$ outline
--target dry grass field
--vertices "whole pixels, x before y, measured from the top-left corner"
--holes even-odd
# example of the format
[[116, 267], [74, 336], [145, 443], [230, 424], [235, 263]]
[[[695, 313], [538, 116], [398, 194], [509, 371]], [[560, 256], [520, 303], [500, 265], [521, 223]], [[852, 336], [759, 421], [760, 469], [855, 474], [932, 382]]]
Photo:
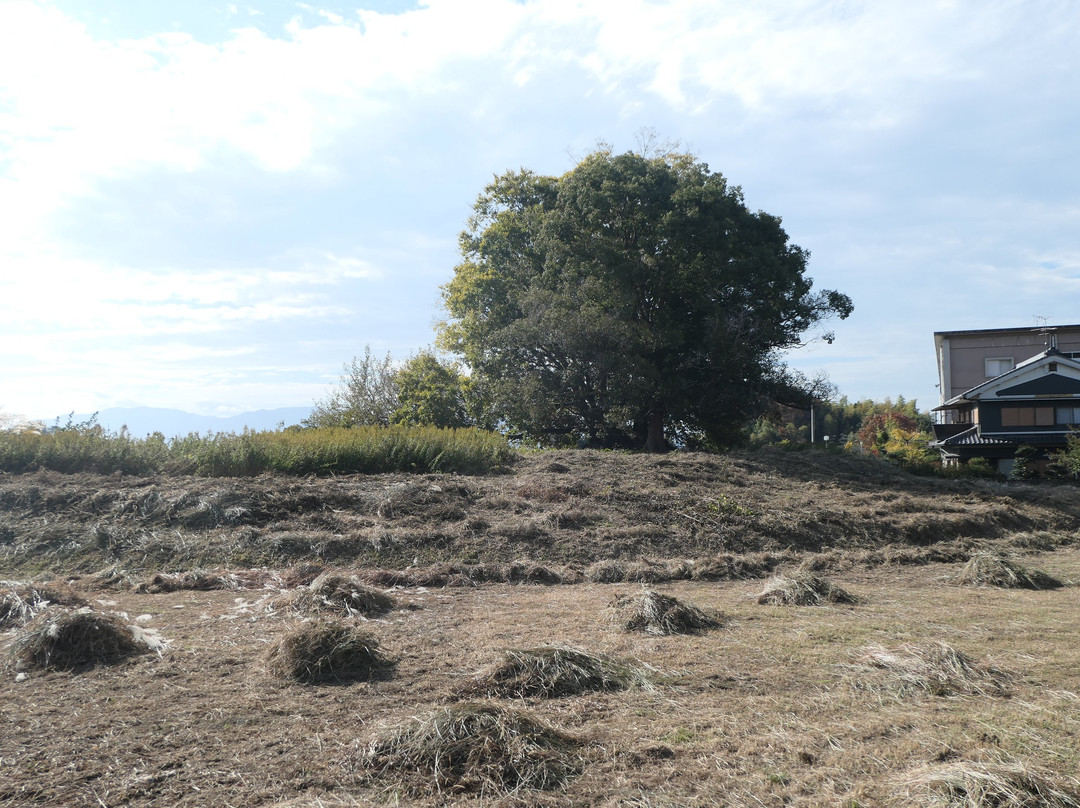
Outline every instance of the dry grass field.
[[[515, 472], [495, 478], [181, 481], [27, 475], [0, 478], [0, 613], [11, 616], [0, 625], [0, 806], [269, 806], [468, 805], [672, 808], [679, 806], [947, 806], [1080, 806], [1080, 574], [1078, 490], [1072, 487], [923, 480], [851, 459], [777, 454], [654, 458], [569, 452], [528, 457]], [[143, 653], [58, 670], [29, 655], [30, 640], [62, 641], [59, 618], [88, 608], [125, 628]], [[672, 633], [629, 630], [616, 606], [640, 599], [647, 589], [714, 617], [716, 625]], [[968, 559], [989, 551], [1066, 584], [1052, 590], [962, 584]], [[804, 606], [758, 603], [763, 591], [812, 570], [855, 600]], [[339, 654], [310, 681], [291, 675], [282, 654], [321, 648], [300, 629], [333, 628]], [[553, 647], [575, 664], [576, 687], [536, 662]], [[35, 600], [32, 582], [69, 581], [66, 607]], [[373, 585], [391, 598], [389, 610], [342, 609]], [[310, 606], [324, 590], [304, 588], [328, 569], [340, 569], [324, 613]], [[103, 647], [99, 631], [85, 626], [71, 640]], [[534, 667], [557, 683], [549, 692], [526, 681]], [[273, 567], [238, 565], [237, 548]], [[499, 674], [501, 662], [526, 658], [530, 665]], [[591, 659], [604, 662], [601, 676], [583, 672]]]

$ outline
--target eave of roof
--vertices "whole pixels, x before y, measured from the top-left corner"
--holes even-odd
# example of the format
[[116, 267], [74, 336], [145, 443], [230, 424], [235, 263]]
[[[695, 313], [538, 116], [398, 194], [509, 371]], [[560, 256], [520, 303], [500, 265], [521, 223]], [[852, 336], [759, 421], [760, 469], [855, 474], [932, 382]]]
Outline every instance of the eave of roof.
[[1069, 330], [1080, 330], [1080, 324], [1066, 325], [1040, 326], [1007, 328], [973, 329], [934, 332], [935, 336], [949, 337], [953, 336], [970, 335], [1007, 334], [1036, 333], [1046, 331]]
[[1024, 444], [1039, 444], [1064, 445], [1066, 433], [1058, 432], [1021, 432], [1009, 433], [1009, 438], [995, 437], [981, 433], [979, 425], [974, 425], [970, 428], [945, 439], [930, 442], [929, 447], [976, 446], [1008, 446]]

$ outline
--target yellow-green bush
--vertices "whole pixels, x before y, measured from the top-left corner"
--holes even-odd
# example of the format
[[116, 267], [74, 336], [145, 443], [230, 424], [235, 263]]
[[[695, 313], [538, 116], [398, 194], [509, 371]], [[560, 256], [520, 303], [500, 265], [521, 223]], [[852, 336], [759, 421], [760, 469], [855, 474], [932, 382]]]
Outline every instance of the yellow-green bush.
[[160, 433], [138, 440], [124, 432], [113, 434], [95, 426], [84, 429], [65, 429], [42, 433], [0, 433], [0, 470], [16, 473], [46, 468], [54, 471], [143, 474], [152, 473], [191, 474], [202, 476], [249, 476], [267, 472], [298, 474], [409, 472], [452, 472], [478, 474], [491, 472], [512, 461], [513, 452], [502, 435], [475, 429], [440, 429], [432, 427], [364, 427], [209, 434], [204, 436], [194, 433], [168, 441]]

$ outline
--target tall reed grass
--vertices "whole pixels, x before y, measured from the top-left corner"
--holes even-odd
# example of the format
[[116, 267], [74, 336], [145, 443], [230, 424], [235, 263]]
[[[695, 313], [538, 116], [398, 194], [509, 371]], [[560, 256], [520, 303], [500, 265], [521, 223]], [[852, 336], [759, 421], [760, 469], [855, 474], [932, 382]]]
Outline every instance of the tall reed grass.
[[455, 472], [469, 474], [491, 473], [512, 462], [514, 454], [503, 436], [480, 430], [406, 426], [315, 429], [206, 434], [193, 433], [168, 440], [160, 433], [137, 439], [123, 430], [115, 434], [96, 426], [79, 429], [61, 429], [39, 434], [24, 432], [0, 432], [0, 471], [19, 473], [41, 469], [70, 473], [79, 472], [216, 476], [252, 476], [267, 472], [302, 475], [313, 474], [405, 472]]

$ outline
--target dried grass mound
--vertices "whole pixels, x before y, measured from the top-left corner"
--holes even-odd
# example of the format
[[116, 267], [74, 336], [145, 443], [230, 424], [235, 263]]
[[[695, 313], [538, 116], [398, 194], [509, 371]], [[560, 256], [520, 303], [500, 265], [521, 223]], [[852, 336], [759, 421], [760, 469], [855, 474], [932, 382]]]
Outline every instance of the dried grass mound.
[[976, 662], [966, 655], [943, 642], [936, 641], [920, 644], [905, 644], [896, 649], [889, 649], [876, 645], [864, 649], [857, 661], [862, 665], [884, 672], [886, 686], [903, 694], [922, 692], [937, 696], [972, 695], [1006, 696], [1010, 694], [1011, 677], [1005, 672], [981, 662]]
[[930, 768], [911, 777], [906, 783], [913, 798], [920, 799], [923, 805], [944, 808], [1080, 808], [1080, 782], [1072, 778], [1057, 777], [1030, 768], [1020, 763], [1002, 762], [983, 763], [961, 762]]
[[469, 573], [471, 578], [476, 581], [491, 580], [499, 582], [522, 583], [544, 585], [556, 585], [567, 581], [569, 577], [566, 572], [532, 562], [513, 562], [508, 564], [498, 565], [500, 569], [496, 575], [489, 578], [484, 577], [485, 571], [490, 569], [491, 565], [478, 564], [473, 566]]
[[811, 606], [825, 603], [846, 604], [858, 604], [858, 598], [821, 577], [800, 569], [790, 576], [778, 575], [768, 581], [764, 589], [756, 598], [759, 604], [794, 606]]
[[1064, 582], [1042, 571], [1026, 569], [999, 554], [983, 552], [973, 555], [953, 581], [960, 585], [1039, 590], [1060, 588], [1064, 586]]
[[347, 617], [380, 615], [396, 608], [396, 601], [390, 596], [379, 590], [364, 584], [357, 577], [328, 570], [315, 578], [310, 585], [299, 589], [284, 598], [284, 604], [302, 614], [314, 615], [332, 613]]
[[98, 571], [80, 580], [80, 586], [86, 589], [98, 591], [105, 590], [112, 591], [129, 590], [136, 586], [131, 576], [124, 570], [115, 565]]
[[762, 552], [738, 554], [725, 553], [697, 560], [693, 563], [690, 576], [693, 580], [709, 581], [759, 579], [774, 572], [781, 564], [790, 563], [797, 559], [793, 551], [773, 552]]
[[62, 582], [36, 583], [24, 583], [5, 581], [0, 583], [0, 630], [27, 624], [48, 606], [53, 605], [78, 608], [89, 604], [67, 584]]
[[635, 688], [651, 688], [651, 672], [641, 666], [567, 646], [548, 646], [529, 649], [504, 650], [502, 660], [477, 673], [467, 690], [468, 693], [493, 697], [516, 698], [552, 698], [597, 691], [619, 691]]
[[198, 569], [183, 572], [167, 574], [160, 573], [156, 574], [148, 581], [142, 582], [135, 587], [134, 592], [155, 594], [179, 591], [199, 591], [228, 590], [240, 588], [240, 583], [236, 577], [228, 573], [222, 572], [211, 572]]
[[710, 614], [691, 604], [685, 604], [673, 597], [650, 590], [646, 590], [639, 594], [616, 597], [609, 608], [613, 621], [627, 631], [640, 631], [657, 635], [683, 634], [694, 633], [718, 627], [722, 624], [718, 614]]
[[506, 564], [491, 563], [471, 564], [442, 563], [429, 566], [402, 570], [370, 570], [359, 573], [367, 583], [379, 586], [422, 587], [473, 587], [486, 582], [550, 585], [575, 582], [577, 576], [571, 570], [551, 568], [531, 562], [513, 562]]
[[308, 562], [298, 564], [281, 573], [279, 577], [279, 584], [284, 588], [292, 588], [309, 585], [321, 574], [325, 571], [325, 566], [317, 563]]
[[348, 795], [322, 794], [321, 795], [303, 796], [271, 804], [266, 808], [371, 808], [372, 803], [368, 801], [361, 801], [357, 798]]
[[118, 616], [100, 613], [88, 608], [78, 610], [41, 614], [25, 627], [12, 645], [11, 652], [18, 665], [59, 670], [69, 670], [101, 664], [111, 664], [130, 656], [157, 649], [155, 644], [147, 641], [142, 631], [126, 624]]
[[[615, 583], [628, 582], [657, 583], [671, 580], [677, 577], [667, 565], [646, 561], [621, 562], [613, 559], [605, 559], [594, 563], [584, 570], [584, 576], [587, 580], [597, 583]], [[688, 573], [684, 577], [690, 577]]]
[[308, 684], [324, 682], [342, 682], [369, 679], [376, 673], [393, 667], [393, 662], [380, 653], [378, 640], [372, 635], [345, 621], [317, 621], [302, 624], [289, 632], [271, 647], [267, 655], [267, 667], [273, 675]]
[[360, 762], [371, 776], [390, 776], [394, 785], [414, 794], [426, 792], [504, 794], [523, 789], [555, 790], [584, 768], [579, 742], [573, 737], [522, 712], [487, 703], [460, 703], [417, 718], [370, 743]]

